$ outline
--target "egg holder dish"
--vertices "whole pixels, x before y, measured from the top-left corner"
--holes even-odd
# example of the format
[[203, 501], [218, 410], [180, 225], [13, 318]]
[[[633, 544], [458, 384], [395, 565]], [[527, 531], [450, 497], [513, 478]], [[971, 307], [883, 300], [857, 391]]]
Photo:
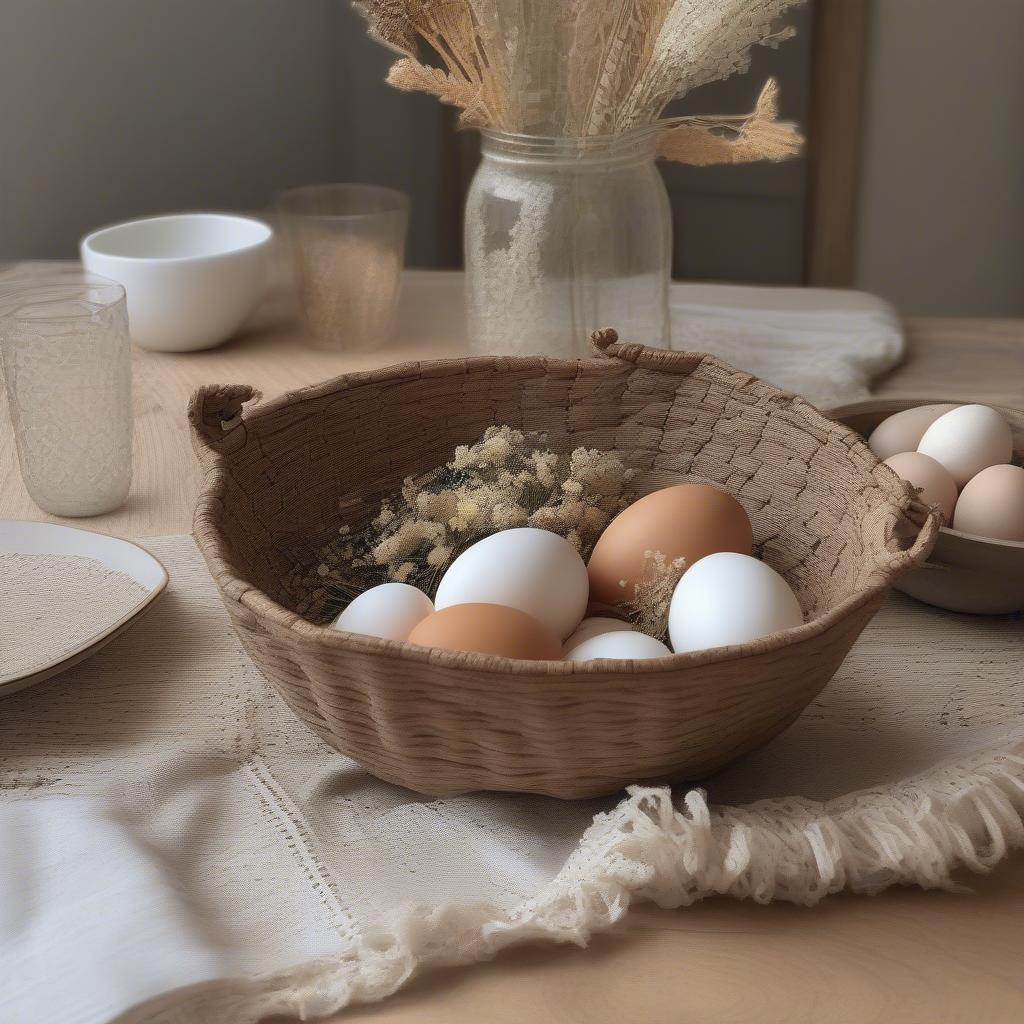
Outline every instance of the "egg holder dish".
[[[381, 779], [439, 797], [474, 790], [506, 790], [581, 799], [616, 792], [629, 783], [699, 780], [769, 740], [790, 725], [832, 677], [898, 574], [928, 556], [939, 522], [853, 432], [821, 415], [814, 407], [710, 356], [619, 344], [614, 330], [593, 336], [602, 358], [587, 360], [487, 357], [414, 363], [347, 375], [285, 395], [251, 412], [242, 408], [255, 394], [248, 386], [206, 386], [194, 394], [189, 409], [195, 450], [205, 470], [193, 530], [242, 644], [269, 682], [313, 732]], [[308, 564], [343, 521], [358, 530], [407, 476], [435, 468], [494, 423], [542, 433], [555, 451], [582, 446], [615, 452], [638, 473], [632, 484], [639, 495], [684, 480], [712, 483], [735, 494], [752, 519], [756, 553], [785, 577], [802, 602], [805, 625], [739, 645], [639, 661], [533, 662], [425, 647], [338, 631], [303, 620], [283, 582], [296, 564]]]
[[[1024, 611], [1024, 542], [985, 538], [942, 526], [934, 549], [926, 562], [901, 577], [895, 588], [930, 605], [953, 611], [980, 614], [1002, 614]], [[880, 423], [893, 414], [923, 405], [950, 403], [957, 405], [971, 405], [974, 400], [958, 402], [949, 398], [900, 398], [871, 400], [838, 407], [829, 411], [830, 416], [865, 437]], [[1000, 406], [992, 406], [1009, 424], [1013, 435], [1014, 461], [1019, 466], [1024, 456], [1024, 412]]]

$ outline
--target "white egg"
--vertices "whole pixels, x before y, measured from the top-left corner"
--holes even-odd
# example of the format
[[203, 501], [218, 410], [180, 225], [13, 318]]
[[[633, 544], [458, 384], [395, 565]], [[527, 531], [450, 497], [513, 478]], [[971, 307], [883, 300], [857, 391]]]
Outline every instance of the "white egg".
[[619, 619], [608, 617], [593, 616], [583, 619], [577, 628], [564, 643], [563, 648], [564, 652], [570, 652], [574, 648], [585, 641], [599, 635], [612, 632], [635, 631], [635, 627], [629, 623]]
[[974, 404], [959, 407], [939, 417], [924, 433], [917, 450], [937, 461], [949, 471], [958, 487], [962, 487], [974, 476], [990, 466], [1010, 463], [1013, 453], [1013, 442], [1010, 426], [1000, 414], [987, 406]]
[[486, 603], [516, 608], [533, 616], [563, 640], [573, 632], [582, 620], [589, 598], [589, 584], [586, 566], [579, 554], [568, 541], [554, 533], [536, 528], [518, 528], [499, 532], [477, 542], [456, 558], [441, 580], [434, 604], [438, 610], [459, 604]]
[[602, 633], [582, 642], [566, 655], [566, 660], [581, 662], [603, 659], [643, 660], [667, 656], [672, 653], [665, 644], [649, 636], [633, 631], [619, 631]]
[[402, 583], [387, 583], [369, 589], [356, 597], [335, 620], [332, 627], [340, 631], [372, 636], [404, 642], [418, 623], [434, 612], [434, 605], [423, 592], [410, 585]]
[[703, 557], [686, 571], [674, 590], [669, 613], [669, 632], [673, 649], [677, 653], [744, 643], [772, 633], [802, 625], [803, 617], [799, 603], [786, 581], [774, 569], [752, 556], [731, 552], [720, 552]]
[[939, 417], [958, 407], [954, 404], [945, 403], [912, 407], [887, 417], [868, 435], [868, 445], [880, 460], [886, 460], [894, 455], [907, 452], [915, 451], [925, 432]]

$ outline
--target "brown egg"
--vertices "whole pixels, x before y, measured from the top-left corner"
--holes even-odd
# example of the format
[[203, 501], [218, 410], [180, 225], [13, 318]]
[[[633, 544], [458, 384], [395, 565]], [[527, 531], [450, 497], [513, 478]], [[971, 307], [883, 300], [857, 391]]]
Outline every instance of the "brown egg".
[[636, 585], [651, 571], [647, 551], [664, 553], [668, 562], [683, 556], [687, 567], [708, 554], [726, 551], [750, 555], [752, 548], [752, 528], [745, 510], [732, 495], [715, 487], [699, 484], [683, 484], [652, 492], [628, 507], [611, 522], [597, 542], [588, 565], [592, 606], [597, 607], [633, 599]]
[[921, 502], [930, 506], [937, 506], [942, 513], [945, 525], [949, 525], [953, 522], [954, 508], [957, 502], [957, 486], [951, 475], [940, 463], [923, 453], [909, 451], [890, 456], [884, 463], [894, 470], [900, 478], [909, 483], [920, 492], [918, 496]]
[[409, 635], [408, 642], [422, 646], [495, 655], [526, 660], [561, 660], [562, 653], [560, 641], [537, 619], [517, 609], [494, 604], [473, 603], [450, 606], [435, 612], [419, 622]]
[[893, 455], [916, 450], [924, 434], [934, 421], [946, 413], [956, 408], [956, 405], [947, 403], [918, 406], [893, 414], [881, 422], [868, 437], [868, 445], [879, 460], [885, 460]]
[[970, 534], [999, 540], [1024, 541], [1024, 468], [1012, 465], [995, 465], [983, 470], [968, 481], [960, 495], [953, 520], [954, 529]]

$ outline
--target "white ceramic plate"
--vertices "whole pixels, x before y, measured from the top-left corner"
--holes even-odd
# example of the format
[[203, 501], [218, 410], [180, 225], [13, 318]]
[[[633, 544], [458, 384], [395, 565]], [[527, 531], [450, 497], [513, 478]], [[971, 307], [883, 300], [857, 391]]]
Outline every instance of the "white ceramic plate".
[[[57, 524], [0, 520], [0, 553], [31, 555], [79, 556], [93, 559], [109, 569], [127, 575], [144, 589], [138, 600], [127, 612], [105, 621], [69, 651], [65, 645], [50, 656], [44, 651], [29, 673], [4, 671], [3, 652], [0, 652], [0, 697], [12, 693], [49, 678], [84, 660], [129, 627], [155, 600], [166, 587], [168, 576], [161, 563], [141, 547], [123, 540]], [[9, 600], [17, 600], [17, 594], [4, 589], [4, 580], [0, 577], [0, 605]], [[96, 600], [102, 608], [103, 594], [97, 592]], [[55, 589], [62, 583], [56, 578], [53, 582]]]

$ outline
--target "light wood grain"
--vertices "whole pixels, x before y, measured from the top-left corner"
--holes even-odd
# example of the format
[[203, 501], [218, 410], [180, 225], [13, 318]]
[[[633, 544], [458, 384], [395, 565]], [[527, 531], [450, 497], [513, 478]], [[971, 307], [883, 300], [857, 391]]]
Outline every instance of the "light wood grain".
[[[294, 326], [273, 327], [235, 339], [216, 350], [184, 354], [149, 352], [133, 347], [133, 384], [135, 415], [134, 479], [127, 503], [114, 513], [85, 520], [69, 520], [42, 513], [29, 498], [20, 476], [5, 396], [0, 390], [0, 518], [29, 519], [67, 523], [107, 533], [136, 538], [190, 532], [192, 514], [199, 483], [199, 468], [192, 450], [186, 414], [189, 397], [200, 385], [212, 383], [246, 383], [262, 393], [264, 399], [347, 372], [411, 360], [466, 354], [457, 328], [448, 335], [432, 336], [412, 322], [405, 331], [401, 324], [396, 336], [416, 338], [415, 342], [396, 343], [373, 352], [350, 352], [316, 349]], [[428, 286], [433, 273], [414, 274], [414, 281]]]
[[[337, 1019], [354, 1024], [520, 1024], [633, 1024], [754, 1024], [882, 1024], [1018, 1024], [1024, 1017], [1024, 860], [1018, 858], [987, 877], [965, 879], [975, 891], [969, 895], [900, 890], [872, 898], [835, 897], [812, 910], [777, 905], [763, 907], [716, 900], [674, 913], [639, 907], [610, 933], [596, 938], [588, 951], [544, 945], [512, 950], [493, 963], [467, 969], [433, 972], [381, 1006], [355, 1009]], [[136, 352], [136, 486], [127, 506], [111, 515], [78, 522], [87, 528], [137, 537], [188, 531], [199, 478], [183, 414], [189, 393], [201, 383], [250, 383], [270, 396], [346, 371], [410, 359], [462, 354], [455, 333], [369, 354], [324, 353], [308, 348], [295, 333], [272, 331], [238, 340], [214, 352], [179, 356]], [[909, 325], [910, 352], [906, 364], [878, 384], [884, 395], [964, 396], [1024, 408], [1024, 321], [914, 320]], [[0, 518], [45, 519], [25, 493], [17, 467], [10, 424], [0, 418]]]
[[1019, 947], [1024, 934], [1024, 863], [1019, 862], [979, 881], [969, 896], [901, 890], [877, 898], [835, 897], [811, 910], [774, 904], [769, 907], [717, 900], [674, 912], [635, 908], [612, 932], [596, 937], [587, 950], [538, 944], [510, 950], [493, 963], [429, 973], [383, 1004], [353, 1009], [330, 1019], [341, 1024], [612, 1024], [950, 1024], [1017, 1024], [1024, 1019], [1024, 985]]
[[[131, 538], [188, 532], [200, 477], [192, 450], [184, 411], [191, 393], [203, 383], [247, 383], [262, 391], [265, 399], [351, 370], [371, 368], [408, 360], [463, 355], [466, 347], [454, 330], [449, 336], [418, 336], [416, 343], [393, 344], [379, 351], [358, 353], [315, 350], [294, 328], [278, 328], [240, 338], [217, 350], [188, 354], [153, 353], [135, 349], [133, 359], [136, 416], [135, 439], [135, 480], [127, 504], [113, 514], [77, 521], [48, 516], [32, 503], [21, 480], [4, 398], [0, 391], [0, 517], [61, 522]], [[909, 355], [905, 364], [877, 384], [879, 395], [967, 396], [1024, 409], [1024, 321], [919, 319], [908, 323]]]

